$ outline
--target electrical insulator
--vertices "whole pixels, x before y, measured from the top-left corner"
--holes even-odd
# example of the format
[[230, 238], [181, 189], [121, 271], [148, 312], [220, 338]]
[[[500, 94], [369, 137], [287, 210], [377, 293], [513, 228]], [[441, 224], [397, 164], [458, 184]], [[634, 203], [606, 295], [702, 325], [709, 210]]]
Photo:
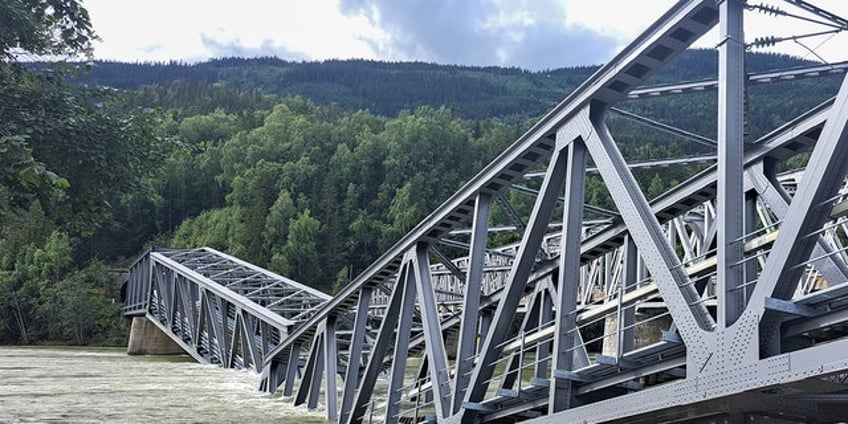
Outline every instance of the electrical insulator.
[[784, 16], [788, 13], [778, 7], [760, 3], [760, 4], [748, 7], [749, 10], [754, 10], [768, 15], [779, 16]]
[[767, 36], [765, 37], [759, 37], [754, 40], [750, 45], [752, 47], [768, 47], [773, 46], [783, 40], [773, 36]]

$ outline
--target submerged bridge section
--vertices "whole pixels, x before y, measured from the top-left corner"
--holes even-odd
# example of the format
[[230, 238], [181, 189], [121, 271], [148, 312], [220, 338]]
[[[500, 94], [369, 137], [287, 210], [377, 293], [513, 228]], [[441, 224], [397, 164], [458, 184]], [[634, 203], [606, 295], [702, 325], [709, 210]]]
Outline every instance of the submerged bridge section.
[[[329, 295], [210, 248], [185, 250], [171, 249], [154, 249], [137, 261], [131, 269], [124, 310], [124, 316], [140, 318], [157, 327], [187, 353], [202, 363], [218, 364], [228, 368], [254, 368], [258, 373], [262, 371], [267, 354], [279, 345], [297, 325], [311, 317], [316, 308], [330, 299]], [[146, 335], [130, 335], [141, 338]]]
[[[682, 0], [335, 296], [331, 298], [210, 249], [151, 252], [133, 268], [127, 312], [148, 316], [201, 361], [253, 368], [262, 373], [264, 391], [283, 393], [283, 401], [325, 410], [328, 418], [343, 423], [378, 422], [537, 422], [564, 423], [749, 422], [841, 422], [848, 417], [848, 207], [848, 81], [843, 82], [834, 97], [755, 140], [749, 135], [749, 111], [756, 99], [746, 95], [748, 85], [845, 74], [845, 63], [751, 75], [744, 68], [744, 11], [775, 11], [738, 0]], [[627, 111], [626, 102], [691, 93], [716, 92], [718, 136], [714, 139]], [[613, 115], [630, 119], [686, 142], [710, 147], [712, 155], [644, 163], [627, 162], [607, 121]], [[719, 79], [650, 87], [647, 79], [713, 27], [719, 27]], [[650, 202], [632, 174], [634, 168], [705, 162], [714, 164]], [[800, 0], [776, 2], [835, 31], [848, 30], [848, 21]], [[598, 174], [615, 207], [607, 209], [586, 203], [587, 174]], [[512, 189], [535, 198], [529, 217], [515, 211], [505, 195]], [[493, 234], [504, 231], [520, 234], [519, 243], [495, 247]], [[507, 227], [491, 226], [491, 209], [500, 208], [513, 224]]]

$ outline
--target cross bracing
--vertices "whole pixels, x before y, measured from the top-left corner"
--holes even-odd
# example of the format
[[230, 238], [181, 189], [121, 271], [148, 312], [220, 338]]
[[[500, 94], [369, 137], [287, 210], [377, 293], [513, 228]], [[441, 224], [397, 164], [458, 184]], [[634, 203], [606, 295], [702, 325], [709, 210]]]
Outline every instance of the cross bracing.
[[260, 268], [210, 248], [160, 251], [160, 254], [182, 265], [273, 312], [290, 321], [290, 326], [307, 318], [315, 308], [329, 299], [328, 295], [310, 287]]
[[[263, 356], [263, 387], [315, 409], [321, 396], [328, 417], [341, 422], [416, 422], [428, 419], [443, 422], [745, 422], [758, 418], [797, 422], [838, 422], [848, 412], [848, 281], [845, 183], [848, 128], [848, 82], [827, 101], [754, 141], [746, 132], [746, 85], [844, 73], [845, 65], [747, 75], [744, 68], [744, 1], [682, 0], [333, 298], [313, 309]], [[715, 163], [656, 199], [647, 199], [630, 169], [642, 166], [625, 160], [605, 119], [621, 101], [715, 89], [718, 99]], [[719, 77], [715, 82], [684, 83], [658, 88], [645, 87], [647, 79], [687, 46], [718, 24], [721, 33]], [[615, 206], [603, 219], [584, 220], [592, 209], [583, 202], [588, 166], [596, 168]], [[525, 192], [536, 200], [531, 214], [523, 217], [510, 206], [505, 194], [530, 177], [542, 180], [540, 187]], [[490, 230], [517, 232], [522, 240], [511, 246], [491, 246]], [[512, 224], [509, 228], [490, 228], [491, 208], [501, 208]], [[790, 159], [809, 153], [806, 168], [788, 173], [777, 172]], [[785, 2], [824, 19], [837, 19], [802, 1]], [[692, 132], [642, 120], [656, 129], [692, 138]]]

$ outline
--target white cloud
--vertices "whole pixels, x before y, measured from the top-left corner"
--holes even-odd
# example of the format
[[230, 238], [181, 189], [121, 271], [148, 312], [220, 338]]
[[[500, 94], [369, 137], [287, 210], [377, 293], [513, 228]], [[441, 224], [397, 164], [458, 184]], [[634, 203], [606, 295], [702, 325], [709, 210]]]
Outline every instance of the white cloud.
[[123, 0], [87, 0], [84, 4], [90, 12], [95, 30], [103, 40], [95, 45], [95, 57], [105, 59], [155, 61], [178, 59], [193, 61], [217, 55], [204, 40], [213, 40], [218, 46], [237, 45], [245, 50], [256, 51], [274, 48], [281, 52], [290, 52], [309, 59], [324, 59], [344, 57], [376, 58], [372, 45], [382, 41], [386, 36], [363, 16], [348, 17], [338, 12], [337, 2], [332, 0], [288, 1], [273, 2], [258, 0], [227, 1], [223, 0], [183, 0], [179, 1], [151, 0], [143, 2]]
[[673, 5], [677, 2], [673, 0], [624, 1], [620, 0], [565, 0], [565, 7], [566, 24], [570, 26], [590, 28], [620, 40], [623, 44], [628, 42], [643, 31]]
[[105, 58], [125, 60], [161, 60], [204, 56], [195, 21], [184, 18], [191, 15], [192, 9], [187, 3], [175, 2], [168, 4], [162, 1], [138, 2], [95, 0], [84, 3], [90, 14], [95, 31], [100, 35], [102, 42], [95, 43], [95, 53], [98, 58]]
[[[674, 4], [677, 0], [463, 0], [458, 2], [430, 0], [423, 2], [403, 0], [205, 0], [149, 0], [144, 2], [125, 0], [84, 0], [95, 29], [103, 40], [95, 45], [96, 58], [129, 61], [199, 60], [228, 54], [275, 55], [290, 59], [321, 60], [335, 58], [360, 58], [394, 60], [416, 60], [469, 64], [497, 64], [533, 68], [600, 63], [623, 47]], [[832, 37], [821, 37], [794, 42], [781, 43], [771, 50], [815, 59], [804, 46], [812, 48], [827, 61], [846, 60], [848, 33]], [[818, 26], [783, 17], [768, 17], [759, 13], [746, 13], [751, 26], [747, 36], [749, 41], [766, 35], [785, 36], [820, 30]], [[815, 4], [844, 17], [848, 16], [848, 0], [815, 0]], [[714, 47], [718, 40], [713, 31], [696, 44], [701, 47]], [[769, 3], [802, 14], [786, 2], [773, 0]]]

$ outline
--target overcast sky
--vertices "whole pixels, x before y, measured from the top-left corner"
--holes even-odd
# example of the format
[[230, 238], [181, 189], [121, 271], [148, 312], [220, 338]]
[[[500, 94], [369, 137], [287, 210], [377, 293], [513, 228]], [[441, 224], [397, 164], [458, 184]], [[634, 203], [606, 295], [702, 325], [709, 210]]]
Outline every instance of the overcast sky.
[[[295, 61], [356, 58], [398, 61], [418, 61], [452, 64], [513, 66], [532, 70], [604, 63], [672, 5], [676, 0], [240, 0], [84, 0], [95, 29], [103, 41], [95, 43], [95, 58], [128, 61], [157, 61], [178, 60], [193, 62], [218, 57], [274, 56]], [[803, 45], [790, 41], [776, 46], [777, 51], [813, 59], [810, 48], [829, 63], [848, 59], [848, 33], [801, 40]], [[824, 27], [784, 17], [769, 17], [756, 13], [748, 13], [748, 40], [766, 35], [785, 36], [821, 31]], [[808, 0], [819, 6], [848, 19], [848, 0]], [[759, 0], [778, 6], [787, 11], [809, 16], [781, 0]], [[701, 47], [714, 47], [718, 40], [714, 31], [697, 43]]]

